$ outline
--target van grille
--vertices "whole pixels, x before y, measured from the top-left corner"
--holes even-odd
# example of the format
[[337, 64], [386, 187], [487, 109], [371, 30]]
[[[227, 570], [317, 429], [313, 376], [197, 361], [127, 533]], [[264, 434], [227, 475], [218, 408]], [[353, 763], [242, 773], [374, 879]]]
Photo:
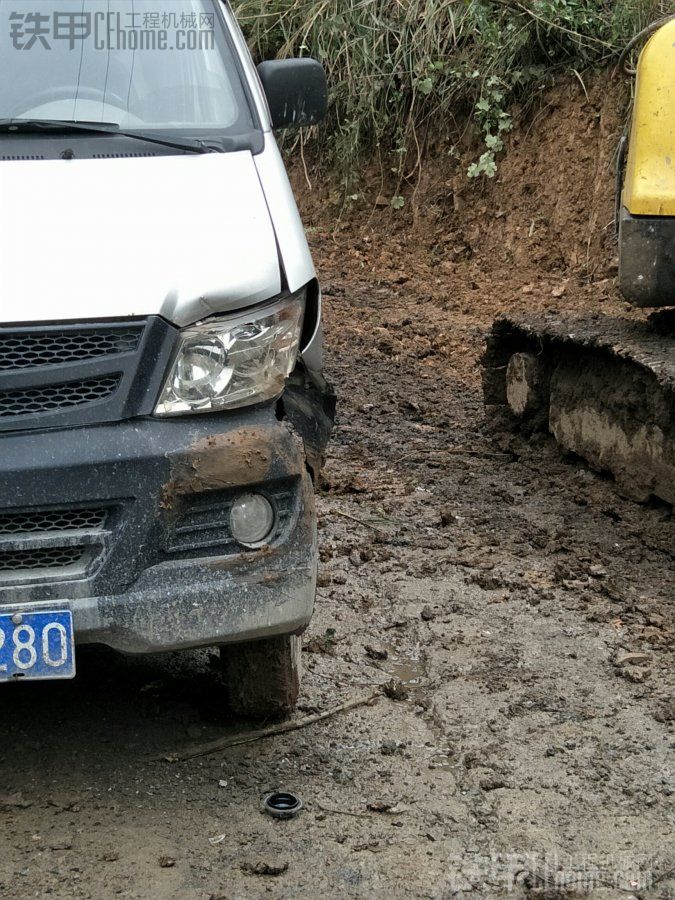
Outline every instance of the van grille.
[[76, 547], [56, 547], [4, 552], [0, 552], [0, 572], [11, 572], [34, 571], [58, 569], [65, 569], [80, 563], [84, 560], [85, 556], [89, 554], [89, 548]]
[[68, 324], [0, 325], [0, 433], [48, 428], [66, 428], [123, 421], [152, 414], [178, 335], [178, 330], [158, 316], [145, 319], [109, 320]]
[[148, 151], [146, 152], [129, 152], [125, 153], [117, 152], [101, 153], [93, 154], [94, 159], [128, 158], [152, 157], [157, 156], [157, 152]]
[[20, 155], [10, 155], [4, 154], [0, 156], [0, 160], [4, 161], [37, 160], [44, 160], [44, 155], [30, 155], [26, 154]]
[[86, 577], [103, 561], [111, 532], [108, 527], [114, 527], [118, 510], [114, 507], [91, 506], [87, 508], [11, 509], [0, 512], [0, 588], [13, 584], [41, 583], [45, 578], [77, 580]]
[[0, 535], [24, 535], [37, 532], [64, 532], [88, 529], [95, 529], [102, 528], [105, 522], [108, 510], [104, 508], [93, 509], [38, 511], [12, 513], [0, 516]]
[[121, 375], [108, 376], [26, 389], [0, 392], [0, 419], [58, 411], [88, 404], [111, 397], [120, 385]]
[[12, 370], [70, 363], [98, 357], [136, 351], [144, 328], [138, 326], [121, 329], [106, 329], [70, 331], [16, 332], [0, 335], [0, 370]]

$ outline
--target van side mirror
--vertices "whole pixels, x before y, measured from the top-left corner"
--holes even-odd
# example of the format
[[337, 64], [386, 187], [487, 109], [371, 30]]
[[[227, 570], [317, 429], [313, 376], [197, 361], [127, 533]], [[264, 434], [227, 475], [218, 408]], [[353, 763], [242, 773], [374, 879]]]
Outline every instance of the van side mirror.
[[319, 62], [310, 58], [263, 61], [257, 68], [267, 99], [271, 114], [273, 129], [278, 130], [293, 127], [303, 127], [317, 124], [325, 118], [327, 110], [327, 81], [325, 71]]

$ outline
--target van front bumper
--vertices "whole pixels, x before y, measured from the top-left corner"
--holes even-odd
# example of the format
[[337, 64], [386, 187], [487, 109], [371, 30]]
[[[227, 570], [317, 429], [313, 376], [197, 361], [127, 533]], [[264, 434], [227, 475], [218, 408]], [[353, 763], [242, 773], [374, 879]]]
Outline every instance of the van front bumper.
[[[317, 543], [312, 481], [308, 472], [305, 443], [288, 419], [280, 421], [274, 406], [235, 414], [169, 420], [149, 419], [44, 432], [0, 435], [0, 612], [71, 609], [77, 643], [100, 643], [126, 653], [153, 652], [238, 642], [304, 630], [312, 614], [316, 581]], [[229, 508], [239, 495], [253, 491], [263, 493], [274, 506], [276, 522], [269, 544], [257, 549], [245, 549], [230, 534]]]

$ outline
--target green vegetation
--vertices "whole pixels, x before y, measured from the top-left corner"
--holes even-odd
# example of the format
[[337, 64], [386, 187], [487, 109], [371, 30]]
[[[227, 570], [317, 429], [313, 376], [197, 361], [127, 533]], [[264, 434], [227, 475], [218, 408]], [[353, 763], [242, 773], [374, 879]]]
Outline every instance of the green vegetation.
[[399, 174], [413, 172], [431, 142], [442, 146], [452, 154], [460, 122], [473, 121], [484, 145], [468, 176], [494, 175], [504, 133], [511, 129], [510, 107], [514, 99], [532, 97], [558, 73], [574, 70], [579, 78], [591, 67], [612, 61], [639, 28], [673, 9], [673, 4], [648, 0], [389, 0], [233, 0], [233, 5], [257, 58], [310, 54], [320, 59], [328, 70], [331, 88], [330, 123], [315, 136], [326, 159], [348, 178], [364, 160], [377, 155], [383, 167]]

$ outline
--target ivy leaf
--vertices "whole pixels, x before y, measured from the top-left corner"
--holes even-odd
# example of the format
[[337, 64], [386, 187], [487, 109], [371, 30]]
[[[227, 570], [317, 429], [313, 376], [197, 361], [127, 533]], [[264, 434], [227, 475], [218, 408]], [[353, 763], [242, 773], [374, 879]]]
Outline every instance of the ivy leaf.
[[497, 165], [493, 154], [490, 152], [482, 155], [480, 161], [480, 165], [484, 174], [489, 178], [493, 178], [497, 171]]
[[434, 82], [431, 77], [427, 77], [419, 82], [418, 86], [419, 90], [422, 94], [426, 96], [430, 95], [433, 91], [434, 87]]
[[470, 178], [476, 178], [483, 175], [489, 178], [493, 178], [497, 171], [497, 166], [493, 151], [489, 150], [482, 154], [478, 162], [470, 165], [466, 175]]

